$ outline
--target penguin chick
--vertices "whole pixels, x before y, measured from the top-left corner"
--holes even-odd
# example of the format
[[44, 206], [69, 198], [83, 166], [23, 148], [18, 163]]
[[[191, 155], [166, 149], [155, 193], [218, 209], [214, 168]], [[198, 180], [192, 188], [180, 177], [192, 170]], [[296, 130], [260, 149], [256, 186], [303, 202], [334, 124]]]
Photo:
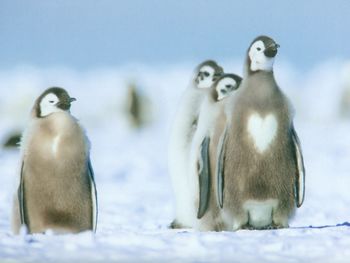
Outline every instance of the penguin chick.
[[198, 189], [196, 201], [197, 205], [197, 220], [195, 226], [196, 230], [207, 231], [217, 231], [222, 230], [222, 224], [220, 220], [220, 212], [215, 197], [217, 181], [217, 164], [220, 154], [217, 150], [220, 143], [220, 136], [214, 136], [215, 132], [224, 134], [226, 125], [226, 118], [224, 111], [226, 101], [226, 97], [233, 95], [238, 88], [242, 79], [238, 76], [234, 74], [223, 74], [213, 85], [202, 103], [200, 110], [198, 125], [193, 141], [191, 151], [191, 157], [190, 161], [192, 165], [191, 170], [193, 180], [197, 180]]
[[175, 196], [176, 213], [175, 218], [171, 224], [171, 228], [177, 228], [192, 227], [195, 219], [195, 204], [192, 202], [194, 193], [193, 188], [189, 180], [188, 170], [188, 160], [190, 152], [190, 147], [194, 133], [197, 127], [200, 105], [206, 93], [212, 85], [215, 80], [223, 73], [223, 69], [215, 61], [207, 60], [196, 67], [190, 84], [183, 95], [173, 124], [170, 137], [168, 161], [169, 169]]
[[229, 124], [224, 144], [223, 161], [220, 168], [223, 172], [224, 178], [224, 183], [221, 190], [223, 203], [222, 215], [226, 224], [232, 231], [247, 227], [256, 229], [288, 227], [288, 221], [294, 213], [296, 207], [300, 207], [304, 199], [304, 189], [305, 173], [302, 153], [300, 143], [293, 124], [293, 115], [289, 101], [277, 85], [273, 72], [273, 64], [279, 45], [272, 39], [266, 36], [260, 36], [255, 39], [249, 47], [245, 67], [245, 75], [240, 88], [235, 95], [227, 102], [226, 113]]
[[237, 90], [242, 80], [242, 78], [234, 74], [224, 74], [223, 76], [219, 78], [219, 80], [214, 83], [214, 87], [212, 90], [214, 91], [213, 98], [214, 100], [219, 101], [230, 95], [232, 91]]
[[96, 230], [97, 216], [97, 197], [94, 176], [89, 155], [90, 144], [83, 129], [75, 118], [70, 113], [71, 102], [75, 101], [75, 98], [71, 98], [65, 90], [57, 87], [48, 89], [39, 96], [33, 107], [29, 124], [22, 137], [21, 146], [22, 161], [19, 186], [14, 201], [12, 224], [14, 233], [18, 235], [21, 225], [26, 225], [28, 233], [42, 233], [49, 229], [57, 233], [75, 233], [87, 230]]

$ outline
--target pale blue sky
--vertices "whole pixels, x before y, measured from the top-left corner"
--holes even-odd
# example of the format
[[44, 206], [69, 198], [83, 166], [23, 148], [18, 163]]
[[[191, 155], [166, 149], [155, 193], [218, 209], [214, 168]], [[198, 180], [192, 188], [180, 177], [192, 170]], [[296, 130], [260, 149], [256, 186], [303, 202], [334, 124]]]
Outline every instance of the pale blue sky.
[[168, 64], [212, 58], [218, 60], [243, 59], [247, 47], [253, 38], [263, 33], [272, 36], [281, 46], [280, 56], [300, 68], [306, 68], [328, 59], [345, 59], [350, 57], [350, 0], [327, 0], [323, 1], [311, 0], [277, 1], [269, 0], [251, 1], [179, 0], [175, 1], [159, 0], [41, 0], [0, 0], [0, 68], [12, 68], [22, 64], [28, 64], [41, 67], [64, 66], [83, 70], [92, 68], [114, 66], [137, 62], [149, 64]]

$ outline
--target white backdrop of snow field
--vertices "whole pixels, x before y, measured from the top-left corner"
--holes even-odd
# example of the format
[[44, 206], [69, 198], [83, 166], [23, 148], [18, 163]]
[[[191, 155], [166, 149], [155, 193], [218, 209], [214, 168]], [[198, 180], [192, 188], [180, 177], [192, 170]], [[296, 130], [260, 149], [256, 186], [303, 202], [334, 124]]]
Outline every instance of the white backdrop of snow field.
[[[341, 95], [346, 86], [347, 77], [350, 73], [345, 73], [346, 64], [340, 60], [322, 64], [306, 72], [299, 72], [285, 62], [276, 63], [275, 75], [280, 86], [293, 102], [296, 110], [295, 125], [302, 143], [306, 169], [306, 198], [303, 206], [298, 210], [288, 229], [256, 231], [243, 230], [235, 232], [196, 232], [190, 229], [178, 230], [167, 229], [174, 215], [174, 200], [167, 168], [167, 148], [170, 128], [181, 94], [188, 84], [194, 64], [179, 65], [171, 67], [128, 66], [123, 68], [80, 72], [64, 69], [38, 69], [26, 67], [0, 72], [0, 140], [4, 139], [10, 131], [23, 129], [30, 109], [37, 96], [49, 86], [63, 86], [77, 100], [72, 107], [72, 112], [86, 129], [92, 143], [91, 156], [95, 172], [99, 203], [99, 217], [96, 235], [89, 232], [73, 235], [12, 235], [10, 227], [10, 216], [15, 179], [18, 174], [19, 154], [17, 150], [0, 149], [0, 262], [72, 262], [78, 260], [108, 262], [116, 261], [123, 262], [350, 262], [350, 121], [339, 117]], [[141, 91], [152, 103], [152, 123], [141, 130], [135, 131], [128, 126], [123, 109], [125, 102], [125, 87], [128, 82], [135, 80]], [[226, 71], [241, 72], [240, 63], [223, 65]]]

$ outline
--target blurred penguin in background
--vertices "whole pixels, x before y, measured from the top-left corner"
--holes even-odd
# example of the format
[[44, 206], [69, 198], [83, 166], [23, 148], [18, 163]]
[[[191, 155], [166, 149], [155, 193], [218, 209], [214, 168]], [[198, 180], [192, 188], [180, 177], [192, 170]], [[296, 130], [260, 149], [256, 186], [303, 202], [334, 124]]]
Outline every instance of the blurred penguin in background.
[[140, 129], [144, 127], [152, 121], [152, 104], [150, 100], [143, 94], [138, 87], [135, 82], [130, 82], [127, 88], [126, 108], [126, 112], [130, 126], [135, 129]]
[[342, 90], [340, 102], [340, 117], [344, 119], [350, 119], [350, 62], [348, 62], [344, 67], [342, 71], [341, 78], [341, 85]]

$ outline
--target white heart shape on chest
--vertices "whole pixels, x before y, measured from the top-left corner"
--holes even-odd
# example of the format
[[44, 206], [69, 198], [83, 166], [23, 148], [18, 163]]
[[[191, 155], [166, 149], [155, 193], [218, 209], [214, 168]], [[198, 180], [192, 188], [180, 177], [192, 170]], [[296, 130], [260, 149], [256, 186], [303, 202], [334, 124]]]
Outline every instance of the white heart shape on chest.
[[263, 153], [269, 146], [274, 139], [277, 133], [277, 129], [278, 125], [277, 121], [274, 115], [273, 114], [269, 114], [264, 117], [266, 118], [261, 118], [259, 114], [255, 113], [249, 117], [248, 124], [248, 131], [252, 138], [254, 142], [256, 148], [258, 152]]

